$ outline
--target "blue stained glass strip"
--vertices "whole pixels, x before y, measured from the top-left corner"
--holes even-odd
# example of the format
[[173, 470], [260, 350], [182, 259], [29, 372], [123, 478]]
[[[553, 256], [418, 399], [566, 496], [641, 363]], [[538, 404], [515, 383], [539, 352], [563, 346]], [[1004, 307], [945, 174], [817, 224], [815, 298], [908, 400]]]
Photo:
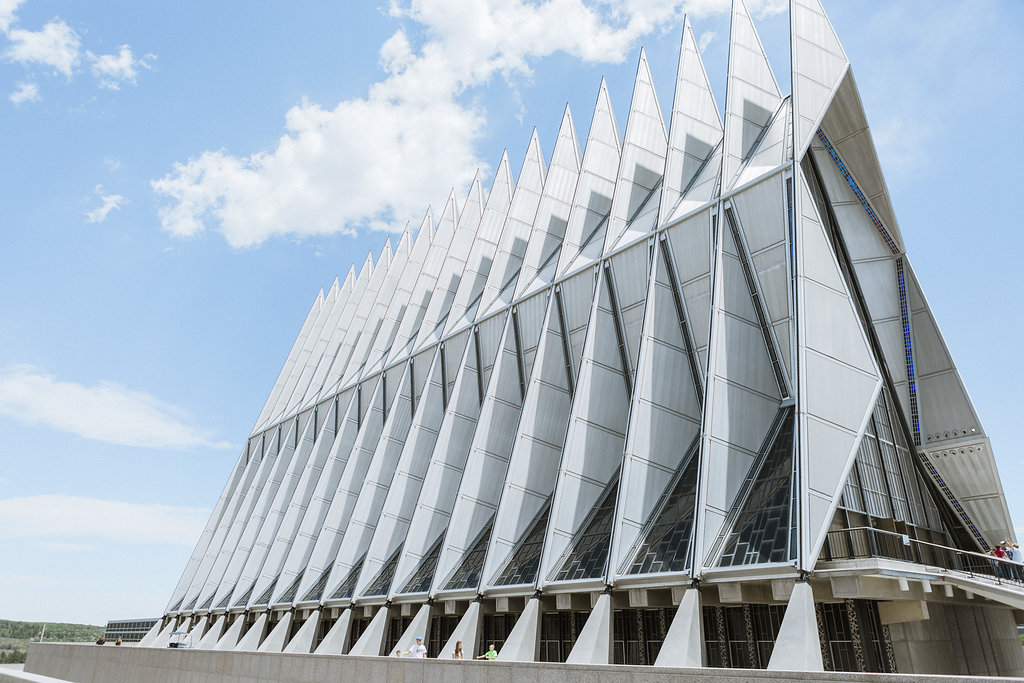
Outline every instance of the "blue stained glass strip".
[[897, 254], [901, 251], [891, 236], [880, 220], [844, 163], [821, 128], [817, 129], [817, 136], [825, 147], [840, 172], [844, 177], [862, 205], [869, 218], [872, 222], [889, 247], [893, 254]]

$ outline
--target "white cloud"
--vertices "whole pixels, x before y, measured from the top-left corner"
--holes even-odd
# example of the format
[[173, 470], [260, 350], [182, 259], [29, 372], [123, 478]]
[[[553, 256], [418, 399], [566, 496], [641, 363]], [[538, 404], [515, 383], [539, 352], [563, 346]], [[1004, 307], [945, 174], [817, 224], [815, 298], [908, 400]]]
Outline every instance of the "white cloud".
[[16, 20], [15, 13], [19, 6], [23, 4], [24, 0], [0, 0], [0, 31], [6, 32], [9, 28]]
[[4, 56], [12, 61], [24, 64], [37, 64], [50, 67], [69, 78], [80, 61], [80, 36], [62, 20], [55, 19], [47, 23], [40, 31], [31, 31], [23, 29], [12, 29], [6, 33], [11, 43]]
[[119, 90], [122, 83], [136, 84], [139, 68], [150, 69], [150, 62], [155, 57], [151, 54], [137, 60], [133, 55], [129, 45], [121, 45], [117, 54], [95, 55], [90, 51], [86, 51], [86, 56], [92, 63], [91, 70], [93, 75], [99, 79], [101, 88], [113, 90]]
[[119, 209], [126, 201], [123, 196], [115, 194], [109, 195], [102, 194], [102, 185], [97, 185], [95, 189], [95, 193], [100, 195], [102, 203], [100, 207], [86, 213], [86, 219], [88, 223], [99, 223], [103, 222], [109, 213], [115, 209]]
[[33, 83], [18, 82], [16, 90], [9, 95], [10, 101], [19, 106], [26, 102], [35, 102], [40, 100], [38, 86]]
[[[194, 236], [208, 228], [218, 229], [233, 247], [252, 247], [275, 235], [312, 235], [400, 225], [421, 215], [428, 204], [443, 202], [452, 185], [463, 192], [477, 168], [486, 168], [475, 147], [483, 132], [485, 111], [459, 101], [467, 90], [483, 85], [495, 76], [529, 75], [533, 61], [560, 51], [591, 63], [624, 61], [634, 52], [638, 38], [667, 26], [678, 26], [683, 10], [699, 13], [728, 11], [729, 0], [627, 0], [618, 3], [575, 0], [483, 0], [469, 4], [459, 0], [414, 0], [409, 4], [392, 1], [390, 15], [419, 24], [426, 41], [416, 46], [404, 30], [397, 31], [380, 47], [380, 66], [388, 76], [371, 87], [367, 97], [347, 100], [330, 109], [304, 100], [287, 112], [285, 132], [274, 149], [240, 157], [223, 150], [208, 151], [175, 165], [170, 173], [150, 184], [161, 203], [159, 211], [162, 228], [179, 237]], [[760, 12], [773, 11], [785, 0], [764, 0], [756, 4]]]
[[210, 511], [204, 508], [179, 507], [156, 504], [142, 504], [63, 495], [39, 495], [0, 499], [0, 538], [22, 538], [47, 539], [52, 549], [73, 550], [68, 543], [81, 544], [81, 539], [107, 539], [127, 542], [193, 545], [204, 530]]
[[165, 403], [146, 393], [132, 390], [113, 382], [104, 382], [91, 386], [62, 381], [31, 366], [19, 365], [0, 370], [0, 413], [26, 423], [41, 425], [104, 443], [149, 448], [232, 447], [225, 442], [214, 442], [203, 432], [187, 423], [188, 417], [182, 409]]
[[698, 40], [698, 50], [702, 55], [708, 46], [716, 37], [717, 33], [713, 31], [705, 31], [700, 36]]

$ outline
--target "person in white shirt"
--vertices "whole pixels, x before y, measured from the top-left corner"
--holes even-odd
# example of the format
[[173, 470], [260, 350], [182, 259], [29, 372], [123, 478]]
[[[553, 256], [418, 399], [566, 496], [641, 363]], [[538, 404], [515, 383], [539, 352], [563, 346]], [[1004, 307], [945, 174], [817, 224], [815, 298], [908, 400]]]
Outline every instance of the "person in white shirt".
[[415, 645], [411, 646], [407, 651], [397, 653], [400, 655], [405, 654], [410, 654], [414, 657], [419, 658], [427, 658], [427, 649], [423, 644], [423, 637], [417, 637]]

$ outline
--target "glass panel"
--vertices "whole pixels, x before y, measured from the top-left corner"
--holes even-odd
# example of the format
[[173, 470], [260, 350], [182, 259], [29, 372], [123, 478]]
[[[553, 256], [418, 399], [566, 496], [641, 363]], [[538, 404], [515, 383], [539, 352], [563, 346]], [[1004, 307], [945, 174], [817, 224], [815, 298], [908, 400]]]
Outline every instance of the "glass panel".
[[421, 560], [417, 568], [401, 592], [404, 593], [413, 593], [426, 592], [430, 589], [440, 552], [443, 535], [436, 540], [434, 544], [428, 552]]
[[629, 574], [684, 571], [687, 567], [687, 556], [690, 544], [696, 496], [696, 486], [698, 471], [698, 458], [691, 455], [682, 475], [667, 498], [656, 519], [646, 532], [628, 570]]
[[397, 566], [398, 559], [402, 548], [401, 544], [393, 553], [391, 557], [387, 560], [377, 575], [363, 594], [365, 596], [380, 596], [387, 595], [391, 585]]
[[352, 568], [344, 581], [332, 595], [330, 599], [350, 599], [353, 595], [355, 584], [361, 571], [365, 558], [365, 554]]
[[529, 530], [520, 541], [509, 560], [494, 582], [495, 585], [511, 585], [530, 584], [536, 581], [547, 523], [550, 504], [550, 499]]
[[492, 516], [458, 567], [444, 587], [445, 590], [474, 589], [479, 588], [482, 570], [493, 522]]
[[777, 433], [775, 439], [728, 538], [718, 566], [722, 567], [774, 562], [783, 562], [789, 559], [791, 492], [793, 456], [793, 412], [789, 411]]
[[330, 573], [331, 568], [327, 567], [322, 573], [316, 582], [303, 598], [303, 602], [308, 601], [318, 601], [322, 598]]
[[580, 527], [585, 530], [578, 534], [561, 568], [554, 577], [554, 581], [602, 578], [605, 572], [610, 544], [611, 532], [615, 509], [618, 478], [617, 473], [611, 484], [607, 486], [603, 497], [592, 512], [590, 518]]

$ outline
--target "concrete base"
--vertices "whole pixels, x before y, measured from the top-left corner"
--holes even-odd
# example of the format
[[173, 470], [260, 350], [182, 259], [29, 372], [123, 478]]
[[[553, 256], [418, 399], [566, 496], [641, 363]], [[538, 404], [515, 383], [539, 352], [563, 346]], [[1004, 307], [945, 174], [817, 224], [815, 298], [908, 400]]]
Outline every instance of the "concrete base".
[[480, 602], [472, 602], [456, 627], [450, 638], [441, 649], [437, 659], [451, 659], [457, 643], [461, 641], [463, 645], [463, 651], [466, 659], [472, 659], [477, 651], [479, 632]]
[[928, 605], [929, 619], [888, 625], [898, 671], [925, 673], [951, 673], [965, 675], [1011, 676], [1024, 676], [1024, 651], [1017, 636], [1013, 610], [996, 607], [940, 604], [933, 602]]
[[567, 663], [574, 664], [609, 664], [612, 660], [612, 606], [611, 595], [607, 593], [602, 593], [594, 606], [567, 659]]
[[317, 609], [306, 618], [299, 630], [287, 645], [283, 648], [283, 652], [307, 654], [311, 652], [314, 639], [319, 627], [321, 612]]
[[339, 655], [344, 653], [347, 647], [352, 616], [352, 609], [346, 608], [342, 613], [339, 618], [325, 636], [322, 642], [315, 648], [315, 654], [325, 654], [323, 655], [335, 654]]
[[380, 681], [400, 681], [422, 683], [489, 683], [583, 681], [590, 683], [677, 683], [684, 681], [707, 683], [727, 683], [757, 681], [792, 683], [811, 681], [882, 683], [955, 683], [971, 681], [968, 677], [947, 677], [815, 672], [808, 673], [775, 671], [717, 669], [682, 669], [667, 667], [609, 665], [576, 665], [552, 663], [463, 661], [385, 657], [322, 656], [311, 655], [113, 647], [84, 644], [33, 643], [30, 647], [26, 672], [79, 683], [261, 683], [306, 683], [324, 681], [335, 683], [368, 683]]
[[684, 594], [657, 658], [654, 666], [698, 667], [704, 666], [704, 644], [702, 626], [702, 611], [699, 590], [694, 588], [688, 588]]
[[768, 666], [768, 670], [809, 671], [823, 671], [824, 667], [821, 652], [821, 646], [817, 625], [814, 600], [810, 583], [806, 581], [800, 581], [795, 583]]
[[[540, 618], [540, 600], [532, 597], [527, 603], [523, 611], [498, 654], [498, 661], [525, 662], [531, 662], [536, 661], [539, 647]], [[481, 643], [481, 650], [487, 647], [487, 643]]]
[[258, 651], [263, 652], [282, 652], [287, 642], [291, 627], [293, 618], [293, 614], [289, 612], [280, 620], [271, 632], [258, 647]]

